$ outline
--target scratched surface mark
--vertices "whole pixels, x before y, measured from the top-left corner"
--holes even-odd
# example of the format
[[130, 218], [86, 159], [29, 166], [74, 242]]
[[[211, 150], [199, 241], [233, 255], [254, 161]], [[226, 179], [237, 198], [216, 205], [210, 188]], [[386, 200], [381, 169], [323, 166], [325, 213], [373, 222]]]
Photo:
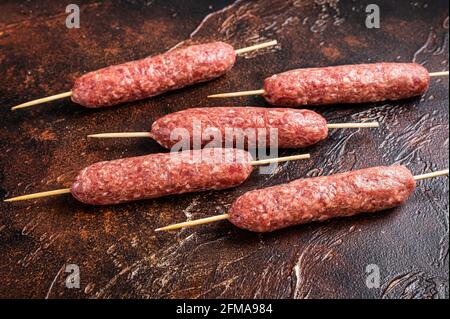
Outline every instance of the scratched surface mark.
[[[433, 79], [430, 90], [423, 97], [389, 103], [316, 107], [330, 122], [359, 121], [381, 121], [380, 130], [332, 130], [329, 139], [305, 150], [312, 154], [312, 160], [281, 164], [271, 175], [254, 175], [241, 187], [230, 190], [192, 194], [106, 207], [88, 207], [66, 196], [13, 204], [0, 203], [0, 297], [67, 298], [105, 298], [120, 297], [153, 298], [449, 298], [449, 195], [448, 178], [423, 181], [406, 205], [383, 213], [301, 226], [261, 235], [240, 231], [225, 221], [203, 227], [156, 235], [152, 229], [168, 224], [225, 212], [236, 197], [248, 190], [274, 185], [305, 176], [316, 176], [376, 165], [405, 164], [416, 174], [448, 167], [449, 136], [448, 115], [448, 79]], [[401, 5], [394, 1], [378, 1], [382, 14], [381, 29], [367, 29], [364, 24], [366, 1], [317, 0], [313, 1], [110, 1], [80, 1], [81, 28], [69, 30], [65, 27], [64, 1], [3, 1], [0, 5], [0, 138], [0, 194], [2, 198], [68, 186], [81, 168], [98, 161], [165, 151], [148, 139], [86, 141], [85, 134], [114, 131], [146, 131], [155, 119], [171, 112], [197, 106], [242, 105], [266, 106], [261, 96], [223, 100], [207, 100], [206, 95], [213, 93], [260, 88], [265, 77], [291, 68], [383, 61], [417, 61], [432, 71], [448, 70], [448, 3], [444, 1], [406, 1]], [[276, 47], [247, 54], [239, 59], [231, 72], [220, 79], [139, 102], [98, 110], [87, 110], [68, 101], [61, 101], [11, 114], [9, 107], [24, 101], [69, 90], [76, 77], [90, 70], [143, 57], [183, 45], [219, 39], [241, 47], [274, 38], [280, 42]], [[81, 289], [65, 288], [65, 264], [77, 264], [81, 272]], [[379, 265], [381, 273], [381, 288], [367, 289], [365, 267], [369, 264]], [[300, 150], [280, 150], [280, 156], [296, 154]]]

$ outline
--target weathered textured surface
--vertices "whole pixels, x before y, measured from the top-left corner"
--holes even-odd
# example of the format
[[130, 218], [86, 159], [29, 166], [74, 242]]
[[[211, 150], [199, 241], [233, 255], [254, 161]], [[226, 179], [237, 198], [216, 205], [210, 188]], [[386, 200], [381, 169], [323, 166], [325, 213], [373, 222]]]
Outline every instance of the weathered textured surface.
[[[238, 196], [248, 190], [277, 184], [304, 176], [322, 175], [375, 165], [404, 164], [417, 173], [448, 167], [448, 79], [433, 79], [428, 93], [422, 98], [375, 104], [316, 107], [331, 122], [378, 120], [383, 124], [380, 130], [331, 130], [330, 138], [309, 149], [314, 159], [283, 164], [271, 175], [254, 175], [240, 187], [232, 190], [185, 195], [101, 208], [83, 205], [68, 196], [14, 204], [0, 203], [0, 297], [92, 298], [119, 297], [159, 298], [192, 297], [231, 297], [314, 298], [323, 297], [414, 298], [449, 297], [448, 178], [439, 178], [421, 182], [406, 205], [382, 214], [363, 216], [295, 227], [264, 235], [242, 231], [225, 222], [175, 233], [154, 234], [154, 227], [224, 212]], [[66, 3], [42, 1], [22, 2], [7, 1], [0, 4], [0, 95], [1, 106], [0, 185], [2, 197], [68, 186], [81, 168], [98, 161], [164, 151], [161, 147], [147, 139], [89, 142], [84, 138], [87, 133], [136, 130], [145, 131], [154, 120], [170, 112], [196, 106], [245, 105], [266, 106], [262, 96], [218, 101], [204, 98], [211, 93], [259, 88], [266, 76], [293, 68], [384, 61], [419, 62], [432, 71], [448, 69], [448, 4], [444, 1], [412, 2], [378, 1], [382, 13], [381, 30], [367, 29], [364, 24], [366, 3], [359, 1], [242, 1], [232, 4], [221, 1], [81, 1], [81, 30], [67, 30], [64, 25]], [[196, 43], [218, 40], [240, 47], [274, 38], [279, 40], [280, 46], [239, 57], [233, 70], [220, 79], [150, 99], [113, 108], [90, 110], [75, 105], [67, 100], [11, 114], [8, 107], [27, 100], [65, 91], [71, 87], [75, 78], [87, 71], [159, 53], [180, 43]], [[64, 267], [68, 262], [79, 265], [81, 272], [81, 289], [66, 289]], [[369, 263], [381, 267], [381, 289], [367, 289], [365, 268]], [[299, 151], [290, 149], [279, 154], [290, 155]]]

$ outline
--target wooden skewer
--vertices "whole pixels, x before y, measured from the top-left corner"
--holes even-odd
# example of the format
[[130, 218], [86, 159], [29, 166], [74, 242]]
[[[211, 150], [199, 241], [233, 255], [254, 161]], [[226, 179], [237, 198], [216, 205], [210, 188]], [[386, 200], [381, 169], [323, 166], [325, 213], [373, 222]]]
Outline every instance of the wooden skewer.
[[[219, 215], [185, 222], [178, 223], [155, 229], [156, 232], [163, 231], [167, 231], [174, 230], [182, 228], [195, 226], [209, 223], [222, 220], [229, 219], [229, 214], [223, 214]], [[449, 175], [449, 169], [424, 174], [413, 176], [416, 181], [440, 176], [444, 176]]]
[[364, 122], [362, 123], [333, 123], [327, 124], [327, 127], [330, 129], [339, 129], [356, 128], [354, 129], [361, 128], [377, 128], [379, 127], [379, 123], [377, 122]]
[[152, 138], [152, 134], [148, 132], [123, 132], [119, 133], [107, 133], [93, 134], [86, 136], [89, 138], [134, 138], [141, 137]]
[[[149, 138], [153, 138], [152, 134], [148, 132], [120, 132], [118, 133], [107, 133], [93, 134], [86, 136], [89, 138], [137, 138], [142, 137]], [[379, 128], [379, 122], [367, 122], [365, 123], [335, 123], [327, 124], [328, 129], [335, 129], [358, 128]]]
[[[259, 89], [257, 90], [242, 91], [236, 92], [222, 93], [206, 96], [209, 98], [225, 98], [238, 97], [245, 96], [258, 95], [262, 95], [265, 93], [264, 89]], [[439, 72], [435, 72], [429, 73], [430, 77], [448, 76], [449, 75], [449, 71], [441, 71]]]
[[[47, 191], [43, 192], [20, 196], [4, 200], [4, 202], [13, 202], [22, 201], [40, 198], [59, 195], [71, 193], [70, 188], [60, 189], [51, 191]], [[271, 158], [260, 160], [250, 161], [249, 164], [253, 166], [267, 165], [268, 164], [283, 162], [298, 160], [309, 159], [311, 154], [298, 154], [300, 155], [287, 156], [285, 157]]]
[[449, 175], [449, 169], [444, 169], [446, 170], [442, 170], [429, 173], [418, 175], [414, 176], [414, 179], [417, 181], [425, 179], [432, 178], [440, 176], [444, 176]]
[[[62, 93], [43, 98], [38, 99], [31, 101], [12, 107], [11, 110], [13, 111], [24, 108], [44, 103], [61, 99], [72, 96], [73, 92], [71, 91], [70, 91]], [[273, 40], [268, 42], [267, 42], [235, 50], [235, 52], [237, 55], [252, 51], [257, 50], [268, 47], [273, 46], [277, 44], [277, 40]]]
[[167, 226], [161, 228], [155, 229], [156, 232], [174, 230], [182, 228], [195, 226], [209, 223], [218, 221], [223, 220], [229, 219], [229, 214], [221, 214], [223, 215], [218, 215], [210, 217], [180, 223], [174, 224]]
[[271, 41], [243, 48], [235, 50], [235, 54], [237, 55], [252, 51], [262, 49], [268, 47], [273, 46], [277, 44], [277, 40], [273, 40]]
[[308, 159], [310, 158], [310, 154], [299, 154], [301, 155], [296, 155], [283, 157], [275, 158], [271, 158], [260, 160], [255, 161], [251, 161], [250, 164], [253, 166], [258, 166], [276, 163], [283, 162], [298, 160]]
[[62, 93], [55, 95], [39, 99], [28, 102], [15, 106], [11, 108], [12, 111], [24, 108], [31, 106], [48, 102], [56, 100], [61, 99], [72, 96], [72, 91], [70, 91], [68, 92]]
[[66, 189], [61, 189], [32, 194], [26, 195], [21, 196], [4, 200], [4, 202], [12, 202], [28, 200], [40, 198], [45, 197], [55, 196], [70, 193], [70, 188], [64, 188]]
[[448, 76], [449, 75], [449, 71], [441, 71], [439, 72], [435, 72], [429, 73], [429, 76], [432, 77], [444, 76]]
[[224, 93], [209, 95], [206, 97], [211, 98], [221, 98], [238, 97], [245, 96], [258, 95], [262, 95], [265, 93], [264, 89], [257, 89], [259, 90], [242, 91], [236, 92]]

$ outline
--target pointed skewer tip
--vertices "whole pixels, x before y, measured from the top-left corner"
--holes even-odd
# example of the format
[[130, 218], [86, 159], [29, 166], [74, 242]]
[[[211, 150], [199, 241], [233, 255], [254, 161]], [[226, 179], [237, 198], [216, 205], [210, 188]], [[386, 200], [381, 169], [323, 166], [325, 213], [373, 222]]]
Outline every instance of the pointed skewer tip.
[[229, 214], [224, 214], [220, 215], [217, 215], [205, 218], [190, 221], [173, 224], [163, 227], [155, 229], [155, 232], [167, 231], [172, 230], [176, 230], [182, 228], [190, 227], [200, 225], [206, 224], [218, 221], [229, 219]]
[[71, 193], [70, 188], [66, 188], [62, 189], [59, 189], [51, 191], [48, 191], [37, 193], [15, 197], [4, 200], [4, 202], [13, 202], [22, 201], [40, 198], [46, 197], [53, 196], [61, 195]]
[[92, 134], [86, 136], [89, 138], [127, 138], [146, 137], [152, 137], [152, 134], [149, 132], [123, 132], [119, 133], [108, 133]]
[[69, 92], [66, 92], [50, 96], [38, 99], [31, 101], [12, 107], [11, 110], [12, 111], [32, 106], [61, 99], [72, 96], [74, 92], [70, 91], [67, 91]]

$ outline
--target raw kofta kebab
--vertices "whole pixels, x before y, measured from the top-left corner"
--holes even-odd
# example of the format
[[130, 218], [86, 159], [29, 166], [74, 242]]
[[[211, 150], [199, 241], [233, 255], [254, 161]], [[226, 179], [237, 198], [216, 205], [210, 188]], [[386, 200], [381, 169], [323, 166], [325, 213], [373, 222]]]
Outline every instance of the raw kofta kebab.
[[[329, 129], [340, 128], [374, 128], [379, 126], [377, 122], [361, 123], [328, 123], [322, 116], [310, 110], [303, 109], [248, 107], [205, 107], [201, 108], [192, 108], [169, 114], [155, 121], [152, 126], [150, 132], [105, 133], [89, 135], [88, 137], [103, 138], [151, 137], [162, 146], [169, 149], [181, 142], [187, 137], [189, 144], [189, 148], [198, 148], [206, 146], [222, 147], [233, 141], [232, 145], [242, 142], [246, 148], [254, 148], [261, 145], [261, 139], [267, 147], [276, 145], [280, 148], [297, 148], [306, 147], [317, 143], [327, 138]], [[277, 134], [277, 139], [273, 141], [269, 132], [275, 128]]]
[[152, 56], [139, 60], [111, 66], [87, 73], [76, 80], [71, 91], [32, 101], [13, 107], [13, 111], [19, 109], [68, 97], [74, 102], [89, 108], [97, 108], [115, 105], [147, 98], [159, 95], [165, 92], [181, 88], [198, 83], [212, 80], [223, 75], [233, 67], [237, 55], [256, 50], [276, 45], [278, 41], [271, 41], [236, 50], [230, 45], [223, 42], [215, 42], [190, 46], [171, 50], [160, 55]]
[[408, 98], [423, 94], [428, 90], [431, 77], [448, 76], [448, 71], [430, 73], [422, 65], [415, 63], [375, 63], [312, 68], [297, 69], [274, 75], [265, 79], [263, 89], [210, 95], [209, 98], [223, 98], [253, 95], [262, 95], [268, 103], [277, 106], [291, 106], [295, 107], [309, 105], [319, 105], [376, 102], [388, 100], [396, 100]]
[[271, 158], [254, 161], [248, 151], [230, 148], [206, 148], [201, 150], [193, 150], [178, 152], [162, 153], [95, 163], [82, 170], [75, 179], [70, 188], [66, 188], [57, 190], [22, 196], [5, 200], [7, 202], [12, 202], [71, 193], [78, 200], [84, 203], [94, 205], [102, 205], [117, 204], [137, 200], [155, 198], [170, 195], [210, 190], [217, 190], [235, 187], [243, 183], [251, 174], [254, 166], [289, 161], [306, 159], [310, 158], [310, 154], [305, 154], [276, 158]]
[[156, 229], [156, 231], [171, 230], [203, 224], [226, 219], [239, 228], [255, 232], [269, 232], [295, 225], [318, 221], [323, 221], [331, 218], [352, 216], [361, 213], [372, 213], [392, 208], [401, 205], [408, 199], [415, 189], [416, 181], [449, 174], [449, 169], [413, 176], [405, 166], [381, 166], [358, 170], [327, 176], [297, 179], [288, 183], [257, 190], [250, 191], [237, 198], [231, 206], [228, 213], [211, 217], [176, 224]]

